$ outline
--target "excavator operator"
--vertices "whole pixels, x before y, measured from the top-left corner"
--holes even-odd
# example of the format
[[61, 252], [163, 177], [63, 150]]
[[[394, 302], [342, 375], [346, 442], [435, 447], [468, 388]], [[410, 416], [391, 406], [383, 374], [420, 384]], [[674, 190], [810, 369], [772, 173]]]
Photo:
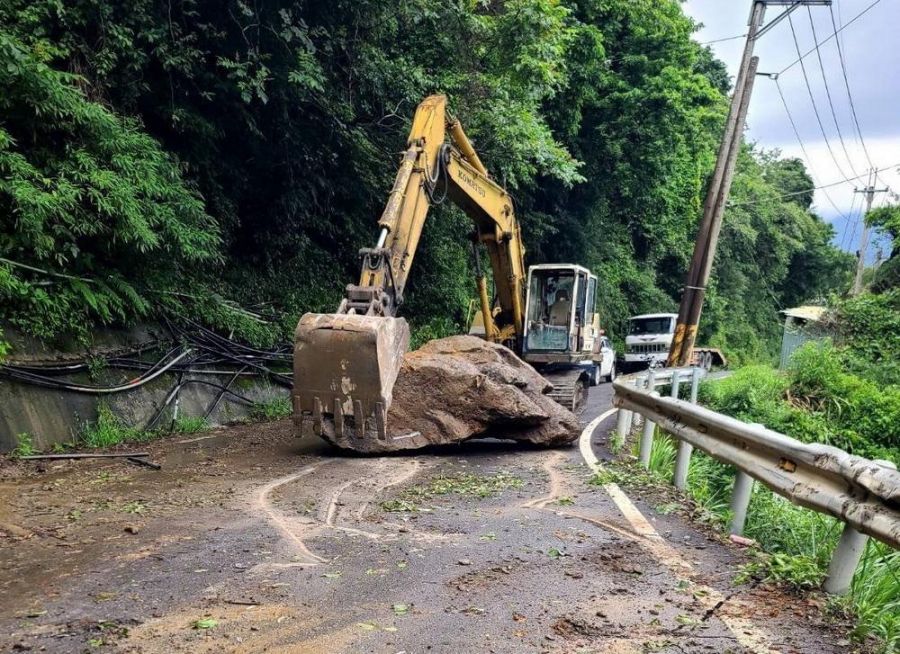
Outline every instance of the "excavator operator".
[[571, 306], [571, 302], [567, 289], [561, 289], [557, 292], [555, 301], [550, 309], [549, 324], [553, 326], [568, 326]]

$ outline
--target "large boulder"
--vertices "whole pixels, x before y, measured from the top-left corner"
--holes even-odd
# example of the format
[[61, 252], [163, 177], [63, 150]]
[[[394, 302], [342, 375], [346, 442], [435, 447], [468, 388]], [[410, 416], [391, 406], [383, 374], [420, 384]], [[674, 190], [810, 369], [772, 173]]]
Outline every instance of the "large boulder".
[[564, 445], [576, 439], [581, 429], [576, 416], [545, 395], [552, 387], [540, 374], [505, 347], [470, 336], [455, 336], [429, 342], [418, 350], [406, 353], [393, 392], [393, 402], [387, 416], [387, 439], [335, 438], [333, 434], [325, 434], [326, 438], [339, 447], [371, 453], [415, 449], [431, 445], [454, 443], [480, 437], [508, 439], [549, 446]]

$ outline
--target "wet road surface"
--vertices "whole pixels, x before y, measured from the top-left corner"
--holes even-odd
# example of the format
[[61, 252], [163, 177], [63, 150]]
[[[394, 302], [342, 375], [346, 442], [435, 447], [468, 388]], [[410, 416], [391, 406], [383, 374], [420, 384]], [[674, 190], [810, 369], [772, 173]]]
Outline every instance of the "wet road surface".
[[[321, 443], [296, 441], [287, 420], [170, 438], [147, 446], [161, 472], [110, 461], [67, 462], [43, 466], [6, 465], [0, 476], [0, 651], [90, 652], [537, 652], [820, 653], [848, 651], [839, 634], [826, 626], [816, 605], [773, 588], [732, 584], [745, 554], [676, 515], [659, 513], [655, 496], [629, 497], [616, 485], [595, 485], [578, 447], [549, 451], [493, 441], [474, 442], [424, 454], [370, 458], [343, 456]], [[584, 424], [609, 410], [612, 386], [592, 388]], [[615, 417], [610, 416], [583, 440], [601, 459]]]

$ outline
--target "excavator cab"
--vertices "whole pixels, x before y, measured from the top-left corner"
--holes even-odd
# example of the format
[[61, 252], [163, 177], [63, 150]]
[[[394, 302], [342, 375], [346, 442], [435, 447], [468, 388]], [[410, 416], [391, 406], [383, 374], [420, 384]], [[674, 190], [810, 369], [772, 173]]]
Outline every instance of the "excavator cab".
[[594, 310], [597, 278], [585, 268], [571, 264], [544, 264], [530, 267], [528, 273], [526, 305], [526, 320], [522, 353], [526, 361], [537, 363], [571, 363], [589, 359], [596, 339], [600, 336], [598, 313]]
[[594, 369], [599, 362], [594, 360], [600, 356], [598, 345], [602, 333], [599, 326], [599, 315], [595, 310], [597, 278], [587, 268], [573, 264], [545, 264], [530, 267], [528, 271], [523, 339], [521, 357], [536, 368], [554, 386], [549, 395], [559, 403], [577, 413], [584, 405]]

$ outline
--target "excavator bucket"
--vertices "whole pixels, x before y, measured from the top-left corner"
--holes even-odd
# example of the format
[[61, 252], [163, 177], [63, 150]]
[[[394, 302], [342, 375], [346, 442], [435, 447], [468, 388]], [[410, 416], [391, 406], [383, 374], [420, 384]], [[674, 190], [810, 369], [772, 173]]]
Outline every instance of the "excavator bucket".
[[392, 400], [392, 391], [409, 342], [410, 333], [406, 321], [401, 318], [344, 314], [308, 314], [302, 316], [295, 333], [293, 407], [294, 421], [301, 435], [306, 423], [311, 423], [313, 433], [331, 440], [378, 438], [387, 440], [386, 416]]

